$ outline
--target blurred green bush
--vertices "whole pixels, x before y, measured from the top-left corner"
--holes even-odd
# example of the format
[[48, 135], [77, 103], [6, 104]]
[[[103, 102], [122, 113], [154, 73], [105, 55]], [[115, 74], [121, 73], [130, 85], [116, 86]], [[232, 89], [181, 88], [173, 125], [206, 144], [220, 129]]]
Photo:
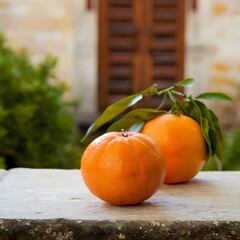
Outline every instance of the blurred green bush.
[[26, 167], [37, 168], [79, 168], [80, 155], [82, 151], [75, 122], [73, 115], [73, 110], [77, 103], [65, 101], [63, 96], [67, 89], [65, 85], [53, 76], [53, 70], [57, 63], [56, 57], [47, 56], [41, 63], [36, 66], [32, 64], [28, 55], [24, 50], [17, 52], [7, 47], [3, 34], [0, 34], [0, 168]]
[[[238, 127], [228, 131], [226, 134], [226, 144], [223, 157], [223, 161], [222, 162], [223, 166], [222, 167], [224, 171], [228, 171], [235, 170], [235, 171], [240, 170], [240, 127]], [[210, 161], [212, 162], [207, 163], [204, 168], [203, 170], [218, 170], [214, 161]]]
[[223, 165], [223, 170], [240, 170], [240, 128], [236, 128], [228, 133], [227, 140], [227, 144], [224, 156]]

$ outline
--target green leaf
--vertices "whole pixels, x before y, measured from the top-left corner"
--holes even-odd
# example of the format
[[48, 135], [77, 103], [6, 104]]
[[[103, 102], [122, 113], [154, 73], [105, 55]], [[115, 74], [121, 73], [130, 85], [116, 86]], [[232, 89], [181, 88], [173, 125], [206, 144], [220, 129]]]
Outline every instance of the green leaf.
[[192, 118], [197, 121], [200, 125], [202, 130], [202, 133], [206, 142], [208, 147], [207, 156], [207, 161], [211, 158], [212, 154], [212, 150], [211, 141], [209, 135], [209, 125], [207, 119], [202, 117], [202, 113], [200, 109], [191, 97], [189, 101], [179, 102], [178, 104], [185, 115], [186, 115]]
[[217, 168], [217, 170], [222, 171], [222, 166], [223, 168], [222, 163], [219, 158], [214, 158]]
[[179, 102], [178, 104], [185, 115], [189, 116], [196, 120], [196, 121], [200, 123], [202, 130], [203, 135], [208, 146], [207, 161], [211, 159], [215, 154], [218, 158], [215, 158], [218, 168], [220, 168], [220, 165], [221, 161], [217, 161], [217, 159], [222, 159], [223, 151], [223, 136], [219, 122], [217, 117], [210, 109], [209, 110], [205, 104], [197, 100], [192, 100], [194, 99], [190, 98], [189, 101]]
[[193, 86], [195, 81], [194, 80], [193, 78], [187, 78], [187, 79], [180, 81], [175, 84], [175, 86], [180, 87], [192, 87]]
[[89, 135], [97, 130], [105, 124], [117, 116], [122, 113], [127, 109], [132, 106], [146, 96], [150, 96], [154, 95], [158, 93], [156, 83], [148, 88], [141, 92], [127, 97], [122, 99], [119, 101], [108, 106], [106, 109], [98, 119], [88, 128], [87, 132], [81, 141], [84, 141]]
[[186, 115], [194, 119], [198, 122], [201, 123], [201, 113], [200, 109], [195, 105], [197, 104], [194, 104], [193, 100], [188, 101], [178, 102], [178, 104], [185, 115]]
[[212, 117], [212, 115], [209, 110], [205, 104], [201, 102], [196, 100], [195, 102], [198, 106], [201, 111], [203, 117], [207, 119], [209, 124], [209, 137], [211, 142], [212, 154], [212, 155], [216, 155], [215, 154], [221, 159], [222, 159], [223, 143], [222, 131], [220, 130], [218, 126], [216, 127], [215, 128], [216, 118], [213, 122]]
[[220, 123], [218, 119], [218, 118], [213, 111], [209, 109], [209, 112], [211, 116], [212, 121], [215, 127], [219, 134], [220, 139], [223, 143], [224, 142], [224, 138], [221, 127]]
[[108, 132], [113, 131], [121, 131], [121, 129], [123, 129], [136, 132], [140, 131], [146, 121], [148, 121], [154, 118], [163, 113], [166, 113], [166, 111], [155, 109], [135, 109], [137, 110], [133, 110], [124, 115], [121, 119], [112, 124], [107, 130]]
[[[218, 144], [217, 150], [216, 151], [216, 155], [220, 160], [223, 159], [223, 152], [225, 145], [225, 141], [222, 131], [219, 121], [217, 117], [214, 112], [209, 109], [209, 112], [211, 116], [212, 122], [213, 123], [216, 130], [218, 134], [219, 140], [217, 144]], [[218, 163], [216, 161], [216, 163], [218, 167]]]
[[208, 162], [211, 159], [212, 155], [212, 151], [211, 142], [209, 134], [209, 127], [208, 120], [206, 118], [202, 118], [201, 121], [201, 126], [203, 134], [208, 146], [207, 159]]
[[128, 131], [131, 132], [140, 132], [142, 129], [145, 123], [145, 121], [140, 121], [142, 122], [138, 122], [134, 124], [130, 127]]
[[197, 100], [195, 100], [195, 102], [199, 107], [202, 113], [202, 115], [206, 117], [211, 123], [212, 128], [214, 128], [218, 133], [220, 139], [222, 142], [224, 138], [223, 135], [219, 120], [218, 119], [218, 118], [212, 110], [208, 109], [206, 105], [202, 102]]
[[227, 95], [223, 93], [211, 92], [206, 92], [204, 93], [203, 93], [197, 96], [196, 98], [198, 99], [213, 100], [218, 100], [222, 101], [233, 102], [233, 99]]

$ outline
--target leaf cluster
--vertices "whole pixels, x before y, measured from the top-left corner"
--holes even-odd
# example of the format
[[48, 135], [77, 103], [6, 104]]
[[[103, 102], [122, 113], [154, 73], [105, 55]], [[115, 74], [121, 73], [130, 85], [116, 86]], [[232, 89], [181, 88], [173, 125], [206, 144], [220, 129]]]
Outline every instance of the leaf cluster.
[[65, 85], [55, 78], [53, 71], [57, 63], [57, 59], [51, 56], [47, 56], [41, 63], [36, 66], [32, 64], [26, 51], [16, 52], [10, 48], [6, 47], [3, 35], [0, 35], [0, 159], [1, 165], [9, 168], [21, 166], [22, 167], [56, 167], [61, 168], [76, 167], [79, 160], [79, 148], [76, 143], [77, 138], [76, 126], [72, 112], [75, 103], [65, 101], [63, 96], [67, 89]]
[[168, 88], [158, 91], [158, 88], [156, 84], [153, 85], [141, 92], [127, 97], [109, 106], [102, 114], [89, 128], [85, 136], [82, 140], [83, 141], [92, 133], [108, 122], [112, 120], [141, 100], [145, 97], [157, 95], [158, 96], [162, 95], [162, 101], [156, 109], [134, 109], [129, 111], [125, 114], [117, 121], [110, 125], [107, 131], [119, 131], [122, 129], [139, 133], [146, 122], [162, 114], [168, 113], [167, 111], [162, 108], [164, 105], [167, 98], [170, 99], [172, 106], [168, 112], [176, 115], [183, 114], [192, 118], [200, 124], [207, 146], [207, 160], [208, 160], [216, 156], [216, 160], [219, 170], [221, 167], [221, 162], [217, 161], [222, 158], [224, 143], [224, 139], [220, 124], [218, 119], [214, 112], [207, 107], [200, 99], [209, 100], [214, 100], [233, 101], [230, 97], [223, 93], [209, 92], [203, 93], [195, 97], [186, 95], [177, 89], [187, 87], [192, 87], [194, 84], [194, 79], [189, 78], [178, 82]]

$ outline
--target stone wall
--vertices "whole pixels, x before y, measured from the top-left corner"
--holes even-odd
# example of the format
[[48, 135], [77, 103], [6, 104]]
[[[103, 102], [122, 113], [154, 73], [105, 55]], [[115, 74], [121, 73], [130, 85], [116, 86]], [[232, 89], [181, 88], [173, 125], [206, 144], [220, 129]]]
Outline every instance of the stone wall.
[[27, 48], [31, 56], [34, 63], [41, 61], [46, 54], [49, 53], [59, 58], [59, 62], [57, 70], [57, 74], [59, 78], [68, 82], [71, 87], [71, 80], [72, 82], [74, 61], [73, 57], [74, 45], [74, 21], [73, 17], [74, 5], [73, 0], [53, 0], [49, 1], [35, 0], [34, 1], [28, 0], [0, 0], [0, 31], [4, 32], [7, 38], [9, 45], [15, 49], [23, 48]]
[[240, 113], [239, 115], [240, 107], [240, 45], [239, 47], [240, 39], [240, 31], [238, 30], [240, 25], [240, 1], [236, 0], [214, 0], [211, 4], [211, 14], [212, 36], [212, 43], [215, 49], [213, 54], [210, 75], [210, 90], [226, 92], [233, 96], [236, 100], [235, 104], [216, 103], [214, 107], [220, 116], [225, 119], [222, 121], [227, 125], [236, 125], [240, 126]]
[[[228, 0], [213, 0], [211, 7], [212, 43], [215, 47], [215, 51], [213, 55], [210, 78], [211, 82], [211, 89], [217, 89], [221, 91], [227, 91], [232, 94], [235, 94], [240, 91], [240, 49], [239, 45], [240, 41], [240, 31], [238, 30], [240, 25], [240, 1], [236, 0], [226, 1]], [[239, 89], [235, 88], [238, 84]]]
[[240, 103], [239, 99], [240, 93], [240, 49], [239, 45], [240, 41], [240, 32], [238, 31], [240, 24], [240, 1], [236, 0], [227, 1], [229, 0], [198, 0], [198, 10], [194, 12], [190, 11], [186, 22], [187, 28], [186, 40], [187, 44], [186, 74], [189, 74], [197, 79], [197, 85], [194, 90], [194, 94], [200, 91], [217, 91], [227, 93], [237, 100], [233, 104], [218, 102], [209, 104], [218, 114], [222, 123], [228, 127], [240, 125]]

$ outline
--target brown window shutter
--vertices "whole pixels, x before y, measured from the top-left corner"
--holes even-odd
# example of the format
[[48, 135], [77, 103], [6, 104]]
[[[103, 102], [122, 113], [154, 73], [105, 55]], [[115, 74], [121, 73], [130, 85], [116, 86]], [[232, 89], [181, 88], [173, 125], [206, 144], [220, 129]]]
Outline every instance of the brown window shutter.
[[[158, 84], [160, 88], [165, 88], [183, 78], [184, 40], [184, 0], [101, 0], [99, 3], [99, 99], [99, 109], [103, 110], [110, 104], [130, 94], [140, 91], [154, 83]], [[154, 99], [145, 102], [146, 106], [155, 106]]]

